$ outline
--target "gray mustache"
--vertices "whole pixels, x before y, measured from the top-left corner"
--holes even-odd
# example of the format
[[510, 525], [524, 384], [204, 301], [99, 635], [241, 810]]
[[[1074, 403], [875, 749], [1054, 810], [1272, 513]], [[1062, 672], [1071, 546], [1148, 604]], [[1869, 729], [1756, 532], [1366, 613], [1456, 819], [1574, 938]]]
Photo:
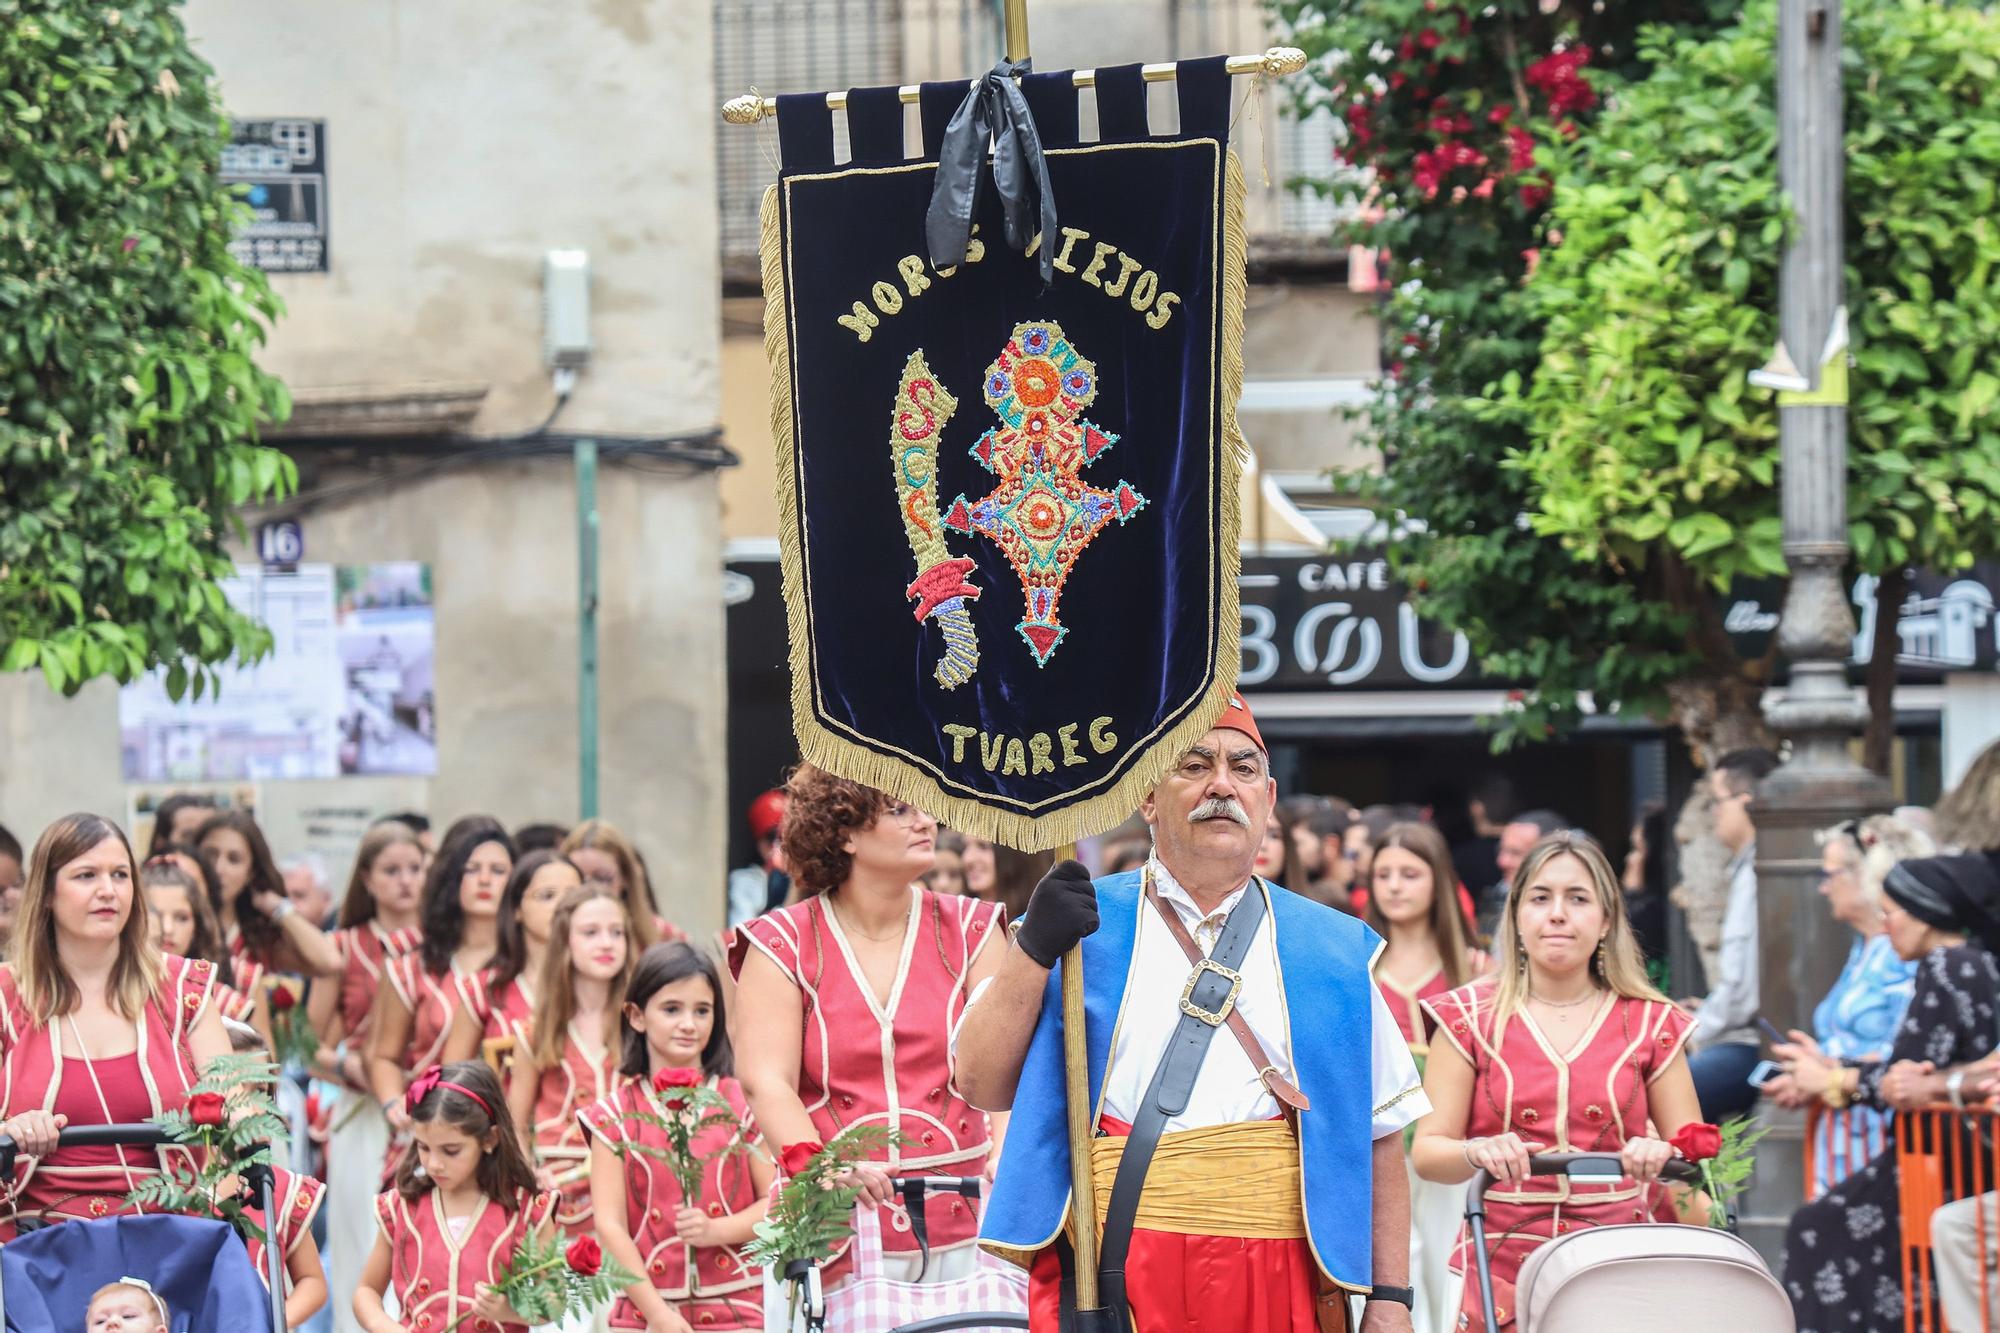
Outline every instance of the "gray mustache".
[[1227, 818], [1246, 828], [1250, 825], [1249, 816], [1238, 801], [1229, 797], [1209, 799], [1194, 809], [1189, 816], [1189, 822], [1202, 822], [1217, 818]]

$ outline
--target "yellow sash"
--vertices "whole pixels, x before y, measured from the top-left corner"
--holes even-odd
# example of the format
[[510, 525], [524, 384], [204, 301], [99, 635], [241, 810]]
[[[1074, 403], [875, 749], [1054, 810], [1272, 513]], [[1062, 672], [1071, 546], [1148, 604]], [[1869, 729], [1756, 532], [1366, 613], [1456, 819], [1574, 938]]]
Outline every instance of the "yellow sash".
[[[1264, 1239], [1295, 1239], [1305, 1237], [1300, 1156], [1297, 1138], [1283, 1120], [1222, 1125], [1163, 1134], [1150, 1164], [1135, 1218], [1135, 1228], [1179, 1234]], [[1126, 1140], [1122, 1137], [1099, 1138], [1091, 1140], [1100, 1230]]]

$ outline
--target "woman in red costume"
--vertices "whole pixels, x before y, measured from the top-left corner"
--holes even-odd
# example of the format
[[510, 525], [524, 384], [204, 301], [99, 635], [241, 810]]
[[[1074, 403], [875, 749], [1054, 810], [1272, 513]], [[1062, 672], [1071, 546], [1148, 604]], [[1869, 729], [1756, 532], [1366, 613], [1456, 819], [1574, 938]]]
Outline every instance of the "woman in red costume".
[[[765, 1215], [775, 1170], [764, 1153], [741, 1088], [734, 1077], [720, 978], [713, 962], [682, 941], [654, 946], [643, 955], [625, 993], [623, 1053], [618, 1086], [609, 1097], [579, 1114], [591, 1137], [591, 1189], [599, 1234], [609, 1256], [642, 1278], [627, 1288], [610, 1313], [610, 1328], [658, 1333], [689, 1333], [690, 1329], [762, 1330], [761, 1270], [743, 1265], [738, 1253]], [[734, 1111], [736, 1124], [711, 1124], [689, 1146], [704, 1161], [699, 1195], [687, 1199], [666, 1159], [671, 1144], [661, 1125], [676, 1087], [710, 1086]]]
[[607, 1096], [618, 1061], [621, 1006], [634, 960], [628, 940], [630, 924], [623, 899], [605, 885], [581, 885], [570, 890], [555, 913], [539, 985], [540, 1003], [515, 1052], [508, 1087], [509, 1111], [537, 1167], [540, 1186], [560, 1192], [556, 1221], [572, 1237], [591, 1232], [589, 1141], [576, 1114]]
[[[1421, 1177], [1440, 1184], [1461, 1185], [1484, 1168], [1497, 1182], [1487, 1195], [1487, 1228], [1497, 1315], [1502, 1331], [1515, 1326], [1514, 1283], [1524, 1258], [1538, 1246], [1579, 1227], [1642, 1221], [1667, 1205], [1657, 1177], [1674, 1152], [1667, 1141], [1700, 1113], [1684, 1050], [1691, 1026], [1687, 1017], [1649, 984], [1616, 876], [1596, 842], [1580, 832], [1560, 832], [1537, 842], [1516, 872], [1499, 927], [1496, 973], [1424, 1004], [1435, 1025], [1424, 1085], [1434, 1110], [1418, 1127], [1412, 1158]], [[1529, 1157], [1542, 1151], [1617, 1153], [1627, 1177], [1607, 1185], [1528, 1175]], [[1468, 1281], [1459, 1318], [1463, 1329], [1484, 1329], [1476, 1281]], [[1473, 1265], [1462, 1236], [1453, 1271], [1467, 1273]]]
[[5, 1083], [0, 1132], [16, 1141], [22, 1156], [0, 1211], [0, 1242], [13, 1239], [22, 1220], [57, 1221], [130, 1211], [122, 1200], [140, 1181], [160, 1170], [166, 1150], [112, 1147], [55, 1149], [63, 1126], [139, 1122], [184, 1106], [199, 1068], [231, 1048], [211, 999], [216, 969], [206, 961], [166, 958], [147, 944], [147, 912], [138, 900], [137, 860], [118, 826], [92, 814], [61, 818], [44, 831], [33, 851], [6, 968], [0, 970], [0, 1079]]
[[387, 967], [388, 985], [377, 991], [369, 1051], [369, 1081], [393, 1132], [384, 1169], [392, 1174], [408, 1144], [409, 1113], [403, 1097], [410, 1081], [420, 1070], [476, 1057], [489, 1008], [485, 975], [496, 950], [498, 905], [515, 859], [512, 839], [497, 821], [482, 817], [463, 824], [439, 852], [427, 878], [421, 907], [422, 944]]
[[[1428, 824], [1400, 823], [1388, 827], [1373, 856], [1366, 920], [1387, 941], [1374, 960], [1372, 975], [1422, 1071], [1433, 1025], [1421, 1006], [1491, 969], [1490, 959], [1468, 943], [1465, 918], [1455, 893], [1456, 874], [1444, 836]], [[1415, 1333], [1444, 1333], [1456, 1325], [1459, 1291], [1447, 1270], [1464, 1209], [1464, 1190], [1428, 1183], [1411, 1172], [1411, 1284], [1417, 1298], [1411, 1317]]]
[[[936, 822], [927, 814], [859, 784], [803, 764], [788, 781], [783, 851], [802, 901], [739, 926], [730, 945], [730, 965], [737, 979], [739, 1074], [760, 1128], [777, 1153], [799, 1142], [827, 1142], [846, 1126], [873, 1122], [902, 1132], [907, 1142], [853, 1169], [864, 1206], [878, 1206], [888, 1275], [913, 1281], [923, 1263], [907, 1216], [892, 1204], [891, 1174], [982, 1176], [997, 1142], [985, 1114], [966, 1103], [953, 1087], [948, 1041], [967, 1001], [969, 979], [985, 945], [1003, 932], [1003, 911], [969, 896], [938, 896], [917, 882], [933, 863]], [[925, 1215], [931, 1254], [925, 1280], [950, 1280], [971, 1275], [976, 1263], [976, 1210], [956, 1195], [929, 1198]], [[845, 1251], [825, 1272], [830, 1285], [849, 1275]]]

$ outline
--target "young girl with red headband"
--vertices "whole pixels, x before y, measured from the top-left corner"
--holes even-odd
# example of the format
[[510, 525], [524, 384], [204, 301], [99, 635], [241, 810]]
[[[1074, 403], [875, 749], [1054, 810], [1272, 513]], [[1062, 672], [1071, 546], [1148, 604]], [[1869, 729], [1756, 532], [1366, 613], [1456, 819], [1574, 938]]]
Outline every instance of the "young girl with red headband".
[[[597, 1231], [607, 1255], [628, 1271], [644, 1275], [615, 1302], [609, 1322], [613, 1330], [684, 1333], [691, 1329], [763, 1329], [760, 1270], [744, 1266], [736, 1254], [766, 1212], [775, 1170], [750, 1119], [747, 1101], [735, 1077], [716, 964], [685, 942], [656, 944], [642, 956], [625, 991], [623, 1056], [616, 1091], [579, 1115], [591, 1135], [590, 1182]], [[659, 1127], [677, 1090], [699, 1084], [713, 1088], [735, 1113], [733, 1124], [714, 1124], [696, 1135], [689, 1148], [705, 1158], [699, 1197], [684, 1197], [673, 1171], [657, 1154], [670, 1150], [668, 1135]]]
[[[503, 1100], [497, 1077], [483, 1061], [467, 1060], [423, 1072], [410, 1085], [405, 1097], [415, 1143], [398, 1168], [394, 1188], [377, 1199], [379, 1230], [354, 1297], [354, 1312], [366, 1333], [440, 1333], [463, 1316], [468, 1330], [526, 1332], [527, 1322], [507, 1304], [494, 1285], [524, 1239], [549, 1230], [556, 1196], [540, 1193]], [[390, 1318], [382, 1296], [393, 1288], [401, 1318]]]
[[571, 1237], [591, 1232], [589, 1140], [577, 1114], [608, 1094], [617, 1063], [620, 1007], [632, 966], [629, 918], [623, 898], [609, 885], [583, 884], [569, 889], [555, 909], [536, 986], [541, 1000], [522, 1032], [526, 1044], [516, 1048], [508, 1088], [509, 1109], [524, 1141], [531, 1145], [542, 1186], [559, 1191], [557, 1222]]

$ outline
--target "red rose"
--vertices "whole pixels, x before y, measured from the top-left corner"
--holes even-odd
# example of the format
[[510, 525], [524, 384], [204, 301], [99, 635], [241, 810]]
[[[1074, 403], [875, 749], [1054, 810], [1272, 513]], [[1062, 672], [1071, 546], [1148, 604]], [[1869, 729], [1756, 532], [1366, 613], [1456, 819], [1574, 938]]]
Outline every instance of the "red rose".
[[578, 1236], [565, 1250], [565, 1260], [569, 1268], [580, 1276], [588, 1278], [599, 1274], [602, 1264], [602, 1253], [599, 1243], [591, 1236]]
[[225, 1123], [225, 1098], [221, 1094], [205, 1092], [195, 1094], [188, 1099], [187, 1108], [191, 1124], [196, 1126], [219, 1127]]
[[655, 1074], [652, 1081], [655, 1090], [664, 1091], [675, 1088], [690, 1088], [698, 1086], [702, 1081], [702, 1075], [699, 1070], [688, 1068], [671, 1068], [662, 1070]]
[[797, 1175], [806, 1169], [811, 1162], [823, 1149], [823, 1145], [816, 1141], [806, 1140], [791, 1144], [783, 1149], [780, 1155], [780, 1164], [786, 1175]]
[[279, 985], [272, 988], [269, 995], [269, 1008], [274, 1012], [287, 1012], [296, 1006], [296, 997], [288, 986]]
[[1697, 1162], [1716, 1157], [1722, 1145], [1722, 1133], [1716, 1125], [1699, 1122], [1693, 1122], [1684, 1126], [1671, 1139], [1671, 1145], [1687, 1160]]

